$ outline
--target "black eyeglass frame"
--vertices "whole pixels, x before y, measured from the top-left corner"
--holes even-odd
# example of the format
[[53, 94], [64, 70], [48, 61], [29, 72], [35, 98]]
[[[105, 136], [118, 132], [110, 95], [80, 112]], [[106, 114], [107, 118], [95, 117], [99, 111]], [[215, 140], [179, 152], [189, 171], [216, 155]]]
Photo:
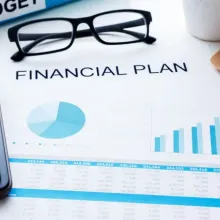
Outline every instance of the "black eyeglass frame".
[[[124, 9], [120, 10], [115, 10], [99, 13], [88, 17], [76, 18], [66, 18], [64, 17], [50, 18], [34, 20], [19, 24], [13, 27], [8, 29], [8, 35], [10, 42], [15, 42], [17, 46], [19, 51], [10, 58], [15, 61], [20, 61], [26, 56], [31, 56], [44, 55], [64, 51], [70, 48], [74, 42], [74, 40], [78, 37], [94, 36], [96, 40], [103, 44], [108, 45], [119, 45], [135, 43], [141, 42], [145, 42], [149, 44], [151, 44], [157, 40], [153, 37], [149, 36], [149, 28], [150, 24], [152, 21], [152, 17], [150, 12], [149, 11], [130, 9]], [[69, 45], [63, 48], [51, 51], [42, 52], [38, 53], [26, 53], [21, 47], [19, 40], [18, 34], [20, 29], [28, 25], [34, 24], [35, 23], [46, 22], [49, 21], [66, 21], [70, 23], [71, 23], [73, 29], [72, 30], [72, 36]], [[98, 34], [96, 30], [98, 29], [94, 27], [94, 19], [100, 16], [114, 13], [118, 13], [122, 12], [131, 12], [136, 13], [142, 15], [145, 21], [147, 27], [146, 36], [142, 39], [140, 39], [128, 42], [107, 42], [101, 39]], [[77, 26], [82, 23], [84, 23], [88, 25], [90, 29], [77, 31]], [[132, 21], [129, 23], [132, 24]], [[108, 25], [111, 26], [115, 26], [113, 25]], [[127, 24], [130, 22], [126, 22]], [[133, 22], [133, 26], [135, 26], [134, 24]], [[77, 33], [79, 33], [78, 35], [77, 37]]]

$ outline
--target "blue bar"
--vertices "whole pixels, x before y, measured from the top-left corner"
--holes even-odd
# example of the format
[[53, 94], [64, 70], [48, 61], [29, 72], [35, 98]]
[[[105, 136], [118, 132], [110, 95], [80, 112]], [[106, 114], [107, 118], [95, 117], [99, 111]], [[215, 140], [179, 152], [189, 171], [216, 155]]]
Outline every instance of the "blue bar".
[[160, 141], [160, 137], [156, 137], [155, 140], [155, 152], [161, 152]]
[[160, 148], [161, 152], [165, 152], [165, 143], [166, 139], [165, 141], [165, 136], [160, 136]]
[[99, 201], [108, 202], [129, 203], [146, 204], [167, 205], [184, 206], [205, 207], [220, 207], [220, 199], [216, 198], [206, 198], [192, 197], [172, 196], [150, 195], [140, 194], [136, 194], [114, 193], [90, 192], [82, 191], [71, 191], [53, 190], [31, 189], [18, 189], [14, 188], [16, 189], [12, 189], [9, 195], [10, 197], [25, 198], [30, 198], [53, 199], [57, 199], [83, 201]]
[[210, 132], [211, 146], [211, 151], [213, 155], [217, 155], [217, 151], [216, 136], [216, 130], [214, 125], [211, 125], [210, 128]]
[[193, 154], [198, 154], [199, 150], [198, 149], [198, 140], [197, 131], [197, 127], [192, 127], [192, 150]]
[[215, 118], [215, 122], [216, 136], [217, 150], [217, 154], [220, 155], [220, 119], [219, 118]]
[[203, 144], [202, 129], [202, 125], [203, 124], [199, 123], [197, 125], [197, 134], [198, 140], [197, 138], [198, 142], [198, 153], [201, 154], [203, 153]]
[[181, 129], [179, 131], [179, 151], [180, 153], [184, 153], [184, 131], [185, 130]]
[[180, 153], [179, 138], [179, 131], [178, 130], [174, 130], [173, 135], [173, 141], [174, 149], [174, 153]]

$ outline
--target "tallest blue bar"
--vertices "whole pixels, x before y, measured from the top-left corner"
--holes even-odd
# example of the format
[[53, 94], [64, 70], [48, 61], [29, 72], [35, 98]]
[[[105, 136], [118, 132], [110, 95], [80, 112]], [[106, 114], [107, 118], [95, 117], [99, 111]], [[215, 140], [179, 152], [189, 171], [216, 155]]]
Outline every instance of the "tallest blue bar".
[[220, 119], [219, 118], [215, 118], [215, 127], [216, 131], [215, 129], [216, 138], [217, 150], [217, 154], [220, 155]]

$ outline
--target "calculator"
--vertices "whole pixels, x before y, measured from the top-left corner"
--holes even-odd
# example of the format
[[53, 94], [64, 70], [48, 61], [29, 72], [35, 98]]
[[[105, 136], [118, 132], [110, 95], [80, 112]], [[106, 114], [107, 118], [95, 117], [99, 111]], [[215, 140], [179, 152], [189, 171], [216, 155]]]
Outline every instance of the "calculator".
[[5, 134], [4, 130], [2, 112], [0, 107], [0, 198], [7, 196], [10, 191], [12, 187], [12, 181], [10, 168], [9, 161], [8, 153], [6, 143]]

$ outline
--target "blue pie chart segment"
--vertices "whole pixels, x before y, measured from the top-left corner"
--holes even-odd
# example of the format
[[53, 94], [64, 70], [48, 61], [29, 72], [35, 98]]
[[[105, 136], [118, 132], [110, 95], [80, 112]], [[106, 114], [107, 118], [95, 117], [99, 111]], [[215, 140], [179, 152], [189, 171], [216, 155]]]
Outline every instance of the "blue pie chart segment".
[[57, 102], [53, 103], [48, 103], [38, 107], [31, 111], [28, 117], [28, 126], [31, 131], [37, 135], [43, 138], [52, 139], [59, 139], [64, 138], [75, 135], [77, 133], [82, 129], [86, 121], [84, 112], [78, 107], [70, 103], [64, 102]]

